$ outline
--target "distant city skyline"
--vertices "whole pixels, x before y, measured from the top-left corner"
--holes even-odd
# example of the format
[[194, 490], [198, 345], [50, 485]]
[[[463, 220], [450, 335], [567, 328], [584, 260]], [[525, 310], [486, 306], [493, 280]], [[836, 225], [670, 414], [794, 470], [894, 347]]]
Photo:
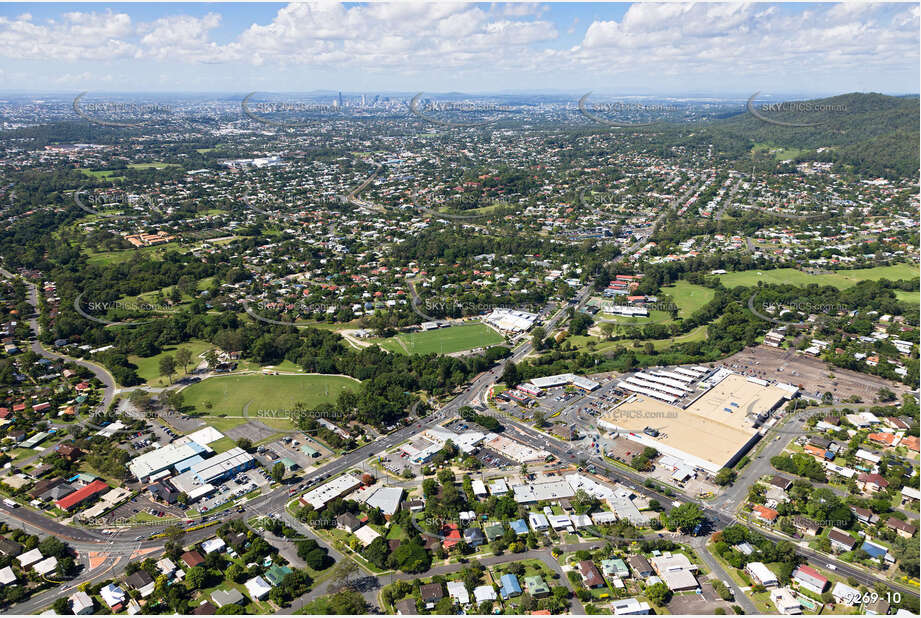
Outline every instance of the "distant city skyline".
[[754, 92], [824, 96], [847, 92], [919, 93], [920, 5], [888, 3], [832, 4], [567, 4], [539, 3], [447, 4], [424, 3], [362, 4], [44, 4], [0, 3], [0, 92], [145, 92], [228, 93], [245, 91], [362, 93], [457, 92], [475, 94], [584, 93], [667, 96], [745, 96]]

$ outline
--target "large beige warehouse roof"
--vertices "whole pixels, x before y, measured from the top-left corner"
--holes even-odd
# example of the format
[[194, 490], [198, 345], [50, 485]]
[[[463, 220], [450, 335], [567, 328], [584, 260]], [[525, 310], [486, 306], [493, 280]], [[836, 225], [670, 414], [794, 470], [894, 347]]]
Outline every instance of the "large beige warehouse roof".
[[[767, 413], [790, 395], [776, 386], [763, 386], [750, 382], [742, 375], [730, 375], [684, 410], [647, 396], [638, 394], [635, 399], [622, 405], [603, 417], [606, 423], [634, 433], [630, 438], [658, 449], [662, 452], [683, 458], [692, 465], [714, 472], [725, 465], [757, 434], [751, 418]], [[642, 433], [647, 426], [659, 431], [659, 436], [654, 438]]]

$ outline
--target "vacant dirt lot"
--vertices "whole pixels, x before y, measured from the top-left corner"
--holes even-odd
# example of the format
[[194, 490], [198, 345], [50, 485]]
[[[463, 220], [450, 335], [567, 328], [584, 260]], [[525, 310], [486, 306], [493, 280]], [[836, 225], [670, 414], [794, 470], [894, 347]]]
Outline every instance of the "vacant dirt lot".
[[[873, 376], [830, 366], [819, 359], [789, 350], [785, 350], [766, 346], [759, 346], [748, 348], [718, 363], [743, 374], [766, 379], [772, 379], [797, 385], [802, 385], [804, 396], [820, 397], [826, 391], [832, 392], [836, 402], [855, 395], [859, 396], [864, 404], [875, 402], [877, 393], [883, 386], [900, 395], [909, 391], [908, 387]], [[834, 374], [834, 379], [828, 376]]]

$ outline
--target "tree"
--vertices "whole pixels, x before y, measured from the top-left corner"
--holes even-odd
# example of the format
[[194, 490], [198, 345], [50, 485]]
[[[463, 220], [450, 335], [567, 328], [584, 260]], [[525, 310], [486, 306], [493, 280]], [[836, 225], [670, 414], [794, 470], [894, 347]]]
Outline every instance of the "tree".
[[246, 572], [240, 565], [236, 563], [232, 563], [225, 572], [226, 578], [237, 583], [241, 583]]
[[350, 586], [350, 581], [353, 575], [358, 572], [358, 565], [352, 560], [344, 560], [337, 563], [330, 575], [327, 591], [332, 593], [335, 592], [341, 592]]
[[521, 381], [521, 377], [518, 369], [514, 362], [509, 361], [505, 366], [501, 379], [501, 380], [509, 389], [516, 387]]
[[883, 386], [877, 393], [878, 399], [882, 402], [887, 402], [896, 400], [896, 395], [889, 389]]
[[238, 604], [232, 603], [219, 608], [216, 612], [217, 615], [240, 615], [245, 614], [245, 609]]
[[219, 362], [217, 353], [215, 349], [211, 349], [204, 353], [204, 357], [209, 369], [215, 369]]
[[678, 530], [684, 533], [689, 533], [693, 531], [697, 525], [702, 523], [705, 517], [700, 507], [694, 503], [686, 503], [674, 508], [667, 516], [666, 526], [671, 530]]
[[175, 357], [176, 363], [183, 366], [183, 372], [188, 374], [188, 364], [192, 359], [192, 355], [191, 351], [187, 348], [180, 348], [175, 352]]
[[175, 544], [180, 544], [181, 541], [185, 534], [185, 531], [183, 527], [177, 524], [174, 524], [167, 527], [164, 531], [164, 533], [169, 541]]
[[662, 582], [658, 582], [646, 588], [645, 595], [654, 605], [662, 607], [668, 603], [671, 598], [672, 594], [666, 584]]
[[208, 575], [206, 570], [200, 566], [191, 567], [186, 573], [185, 580], [187, 588], [191, 591], [201, 589], [204, 585]]
[[245, 437], [242, 437], [236, 441], [237, 446], [247, 452], [251, 452], [253, 448], [253, 444], [251, 440]]
[[534, 328], [531, 332], [531, 340], [533, 348], [538, 351], [542, 350], [544, 345], [544, 339], [546, 336], [546, 330], [542, 327], [539, 326]]
[[274, 464], [271, 473], [271, 475], [274, 482], [279, 483], [284, 479], [285, 475], [285, 466], [282, 462], [278, 462]]
[[172, 383], [172, 376], [175, 372], [176, 368], [176, 362], [173, 356], [165, 355], [159, 361], [159, 375], [162, 377], [168, 377], [171, 385]]
[[736, 477], [736, 472], [730, 468], [721, 468], [714, 478], [715, 483], [720, 486], [724, 486], [729, 485], [733, 483]]

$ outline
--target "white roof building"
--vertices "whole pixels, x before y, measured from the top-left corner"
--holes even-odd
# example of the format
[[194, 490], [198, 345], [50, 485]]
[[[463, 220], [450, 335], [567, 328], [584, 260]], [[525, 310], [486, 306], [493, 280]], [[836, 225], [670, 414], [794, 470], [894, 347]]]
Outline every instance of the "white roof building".
[[617, 521], [617, 517], [615, 513], [608, 511], [598, 511], [600, 512], [593, 513], [590, 517], [594, 524], [599, 525], [609, 524], [613, 523]]
[[379, 533], [369, 526], [365, 525], [354, 532], [353, 534], [357, 537], [364, 547], [366, 547], [377, 538], [381, 536]]
[[234, 448], [198, 463], [194, 464], [191, 469], [198, 478], [204, 483], [210, 483], [216, 479], [222, 478], [234, 470], [240, 469], [251, 461], [254, 461], [254, 457], [239, 447]]
[[474, 598], [477, 604], [487, 601], [495, 601], [497, 597], [495, 590], [491, 585], [482, 585], [474, 588]]
[[783, 615], [797, 615], [802, 614], [802, 606], [796, 599], [791, 590], [787, 588], [779, 588], [770, 590], [770, 597], [779, 613]]
[[858, 449], [855, 455], [857, 458], [862, 459], [869, 462], [874, 464], [878, 464], [881, 460], [880, 456], [868, 451], [864, 449]]
[[18, 556], [17, 559], [22, 568], [26, 569], [42, 560], [43, 556], [37, 547]]
[[94, 609], [94, 601], [87, 593], [81, 590], [79, 590], [69, 597], [72, 612], [76, 615], [92, 614]]
[[541, 531], [549, 529], [549, 523], [545, 515], [538, 513], [530, 513], [528, 516], [529, 524], [532, 529], [536, 531]]
[[174, 442], [155, 450], [136, 457], [128, 463], [128, 468], [133, 476], [139, 480], [143, 480], [197, 455], [212, 452], [210, 448], [191, 441], [187, 441], [182, 443]]
[[486, 487], [483, 481], [479, 479], [472, 479], [472, 488], [475, 496], [480, 497], [484, 497], [488, 495]]
[[157, 568], [159, 569], [161, 573], [165, 575], [170, 576], [176, 571], [176, 565], [168, 558], [165, 557], [156, 563]]
[[322, 509], [326, 503], [334, 499], [342, 496], [361, 485], [361, 481], [357, 478], [349, 474], [346, 474], [335, 478], [317, 488], [313, 489], [301, 498], [303, 502], [311, 504], [316, 509]]
[[490, 494], [497, 496], [501, 496], [507, 494], [509, 490], [507, 485], [504, 479], [498, 479], [489, 485]]
[[780, 585], [776, 575], [762, 562], [752, 562], [745, 565], [745, 570], [761, 584], [768, 587]]
[[404, 490], [398, 487], [380, 487], [369, 496], [366, 500], [367, 506], [378, 508], [385, 516], [390, 516], [397, 512], [399, 509]]
[[612, 602], [612, 608], [615, 615], [645, 615], [650, 613], [650, 605], [646, 602], [641, 602], [634, 598], [629, 598], [627, 599], [617, 599]]
[[202, 549], [206, 554], [210, 554], [223, 549], [226, 545], [225, 541], [219, 537], [215, 537], [202, 542]]
[[218, 430], [210, 426], [198, 430], [176, 441], [186, 440], [195, 442], [202, 445], [207, 445], [224, 437], [224, 435]]
[[119, 604], [124, 603], [126, 596], [125, 591], [113, 583], [111, 583], [100, 590], [100, 594], [110, 609]]
[[564, 515], [552, 515], [547, 518], [552, 528], [555, 530], [565, 529], [572, 526], [572, 521], [568, 515], [562, 514]]
[[0, 585], [8, 585], [16, 581], [18, 579], [9, 565], [0, 570]]
[[460, 604], [465, 605], [470, 602], [469, 594], [464, 583], [460, 581], [449, 581], [446, 585], [449, 596]]
[[836, 582], [831, 592], [837, 603], [849, 606], [853, 606], [859, 604], [863, 595], [860, 591], [853, 588], [841, 582]]
[[570, 484], [563, 480], [557, 480], [548, 482], [513, 485], [514, 499], [520, 504], [525, 504], [542, 501], [550, 501], [573, 497], [575, 493]]
[[33, 569], [38, 575], [45, 576], [54, 571], [58, 565], [58, 561], [56, 557], [50, 556], [33, 565]]
[[257, 576], [244, 583], [244, 585], [251, 598], [255, 600], [262, 600], [270, 593], [271, 587], [261, 576]]

